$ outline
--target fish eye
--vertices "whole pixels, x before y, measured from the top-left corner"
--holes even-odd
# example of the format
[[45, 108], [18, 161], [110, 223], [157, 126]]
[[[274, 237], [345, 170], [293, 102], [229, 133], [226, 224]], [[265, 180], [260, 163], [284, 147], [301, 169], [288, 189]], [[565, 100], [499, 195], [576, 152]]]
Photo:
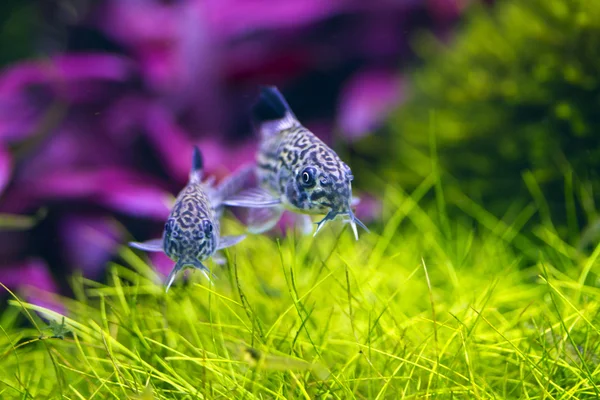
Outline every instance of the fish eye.
[[300, 178], [301, 182], [304, 187], [311, 187], [315, 185], [315, 181], [316, 169], [312, 167], [306, 167], [302, 172]]
[[210, 221], [206, 220], [204, 222], [204, 230], [209, 234], [213, 232], [213, 225]]
[[308, 172], [303, 172], [303, 181], [306, 185], [307, 184], [310, 182], [310, 176]]

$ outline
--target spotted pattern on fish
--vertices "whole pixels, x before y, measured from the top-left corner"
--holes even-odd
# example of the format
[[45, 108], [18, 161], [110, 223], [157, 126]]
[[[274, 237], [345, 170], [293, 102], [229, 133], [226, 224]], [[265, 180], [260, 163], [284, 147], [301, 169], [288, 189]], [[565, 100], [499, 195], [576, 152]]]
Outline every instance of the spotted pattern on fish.
[[165, 225], [163, 244], [164, 252], [172, 259], [176, 261], [182, 258], [189, 259], [194, 258], [199, 261], [203, 261], [211, 256], [217, 249], [220, 228], [219, 221], [202, 184], [197, 181], [191, 181], [179, 194]]
[[[353, 214], [352, 207], [354, 203], [351, 185], [353, 178], [350, 168], [340, 159], [336, 153], [299, 122], [284, 98], [275, 86], [262, 88], [259, 98], [253, 107], [252, 113], [254, 122], [261, 136], [256, 162], [255, 172], [259, 187], [251, 188], [237, 195], [224, 199], [223, 204], [230, 206], [250, 208], [248, 219], [248, 232], [261, 233], [272, 228], [280, 218], [285, 209], [301, 214], [300, 219], [305, 227], [309, 214], [325, 214], [324, 218], [316, 224], [315, 236], [326, 223], [342, 216], [351, 226], [354, 236], [358, 240], [357, 225], [368, 231], [365, 225]], [[303, 228], [303, 232], [309, 231]]]
[[353, 178], [348, 165], [343, 162], [335, 152], [311, 132], [300, 124], [300, 122], [269, 137], [265, 137], [261, 143], [257, 159], [257, 174], [260, 184], [282, 198], [286, 208], [308, 214], [322, 214], [332, 211], [342, 213], [348, 210], [351, 197], [351, 182]]
[[168, 255], [175, 263], [165, 282], [167, 292], [179, 271], [188, 268], [194, 268], [201, 271], [210, 280], [210, 270], [201, 262], [211, 257], [217, 263], [223, 263], [224, 259], [216, 251], [233, 246], [243, 240], [247, 235], [227, 236], [221, 237], [219, 220], [222, 215], [225, 200], [244, 187], [247, 179], [254, 168], [245, 168], [236, 175], [226, 179], [216, 187], [212, 186], [215, 180], [210, 178], [203, 182], [202, 178], [203, 162], [199, 148], [194, 147], [191, 170], [188, 183], [178, 195], [168, 218], [161, 238], [148, 240], [144, 242], [129, 242], [130, 246], [141, 250], [153, 252], [161, 251]]

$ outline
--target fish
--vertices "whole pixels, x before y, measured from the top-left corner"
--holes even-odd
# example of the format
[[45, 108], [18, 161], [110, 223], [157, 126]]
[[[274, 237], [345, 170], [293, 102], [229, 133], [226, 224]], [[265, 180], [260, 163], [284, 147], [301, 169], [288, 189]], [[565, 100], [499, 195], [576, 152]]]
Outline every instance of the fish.
[[329, 147], [313, 133], [301, 124], [280, 91], [274, 86], [262, 86], [259, 97], [252, 109], [253, 122], [260, 134], [260, 139], [255, 168], [256, 186], [239, 192], [225, 200], [224, 204], [234, 207], [245, 207], [250, 209], [247, 224], [249, 233], [262, 233], [272, 228], [281, 217], [284, 210], [289, 210], [300, 216], [306, 232], [312, 230], [310, 215], [325, 215], [323, 219], [316, 223], [317, 227], [313, 235], [316, 236], [326, 223], [342, 216], [351, 226], [357, 241], [358, 239], [357, 225], [368, 232], [367, 228], [353, 213], [352, 208], [359, 199], [352, 197], [352, 182], [354, 178], [350, 167]]
[[223, 200], [238, 191], [239, 183], [245, 181], [249, 172], [248, 168], [240, 170], [237, 176], [226, 179], [218, 186], [214, 187], [214, 179], [203, 180], [203, 158], [199, 149], [196, 145], [193, 150], [192, 161], [192, 166], [187, 184], [177, 196], [169, 216], [165, 224], [162, 237], [142, 242], [129, 242], [130, 247], [149, 252], [164, 252], [175, 264], [165, 283], [167, 292], [179, 272], [187, 268], [194, 268], [199, 270], [210, 280], [210, 270], [202, 263], [212, 257], [217, 262], [221, 262], [217, 251], [236, 245], [248, 235], [220, 236], [220, 221], [224, 207]]

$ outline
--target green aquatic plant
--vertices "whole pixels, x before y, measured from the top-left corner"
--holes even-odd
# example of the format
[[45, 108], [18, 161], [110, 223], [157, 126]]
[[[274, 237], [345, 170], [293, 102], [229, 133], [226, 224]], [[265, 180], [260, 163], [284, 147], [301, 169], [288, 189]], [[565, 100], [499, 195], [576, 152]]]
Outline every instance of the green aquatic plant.
[[42, 220], [46, 217], [47, 211], [45, 208], [41, 208], [34, 216], [22, 215], [10, 214], [4, 213], [0, 213], [0, 231], [7, 230], [27, 230], [32, 228], [38, 224]]
[[[24, 302], [15, 293], [0, 317], [0, 398], [5, 399], [224, 399], [288, 399], [293, 398], [368, 399], [427, 398], [479, 399], [596, 398], [600, 394], [599, 247], [588, 257], [557, 238], [552, 246], [532, 244], [520, 225], [504, 223], [464, 196], [471, 218], [449, 218], [428, 212], [421, 205], [429, 193], [436, 195], [437, 179], [429, 176], [411, 194], [390, 186], [384, 197], [383, 225], [355, 241], [348, 228], [333, 224], [324, 229], [319, 239], [290, 235], [281, 241], [255, 235], [227, 251], [228, 267], [207, 264], [219, 279], [210, 284], [198, 272], [178, 281], [166, 294], [159, 278], [140, 253], [123, 247], [120, 262], [111, 265], [107, 284], [80, 278], [73, 278], [74, 299], [63, 299], [65, 315]], [[536, 253], [539, 261], [532, 263], [522, 256], [526, 253]], [[46, 325], [56, 335], [48, 336]]]
[[[515, 221], [518, 216], [511, 207], [519, 200], [519, 211], [531, 201], [540, 212], [532, 221], [553, 222], [553, 233], [574, 243], [579, 239], [581, 230], [594, 224], [598, 217], [600, 153], [600, 2], [584, 0], [505, 0], [496, 2], [493, 7], [472, 7], [463, 25], [446, 44], [426, 33], [417, 36], [412, 43], [424, 63], [413, 70], [409, 99], [393, 116], [384, 130], [355, 147], [380, 167], [374, 172], [386, 182], [400, 182], [408, 191], [415, 187], [436, 167], [445, 174], [446, 200], [459, 208], [463, 207], [460, 192], [465, 192], [495, 214]], [[357, 169], [357, 181], [375, 181], [367, 179], [373, 168]], [[581, 244], [593, 246], [597, 235]]]

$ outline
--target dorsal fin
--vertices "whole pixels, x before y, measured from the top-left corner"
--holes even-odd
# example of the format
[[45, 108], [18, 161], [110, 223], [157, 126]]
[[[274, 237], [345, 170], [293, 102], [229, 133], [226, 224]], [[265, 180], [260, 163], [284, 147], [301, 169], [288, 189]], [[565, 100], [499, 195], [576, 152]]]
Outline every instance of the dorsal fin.
[[254, 119], [259, 122], [274, 120], [285, 118], [287, 112], [288, 113], [295, 117], [289, 105], [279, 90], [274, 86], [261, 86], [259, 97], [252, 110]]
[[258, 126], [263, 137], [267, 137], [278, 134], [283, 130], [288, 129], [299, 123], [296, 117], [285, 99], [279, 90], [274, 86], [262, 86], [260, 92], [257, 102], [253, 105], [252, 112], [253, 120]]
[[202, 154], [199, 149], [198, 146], [194, 146], [193, 150], [192, 163], [192, 167], [190, 173], [190, 181], [194, 182], [198, 182], [202, 179], [203, 163], [203, 159]]

